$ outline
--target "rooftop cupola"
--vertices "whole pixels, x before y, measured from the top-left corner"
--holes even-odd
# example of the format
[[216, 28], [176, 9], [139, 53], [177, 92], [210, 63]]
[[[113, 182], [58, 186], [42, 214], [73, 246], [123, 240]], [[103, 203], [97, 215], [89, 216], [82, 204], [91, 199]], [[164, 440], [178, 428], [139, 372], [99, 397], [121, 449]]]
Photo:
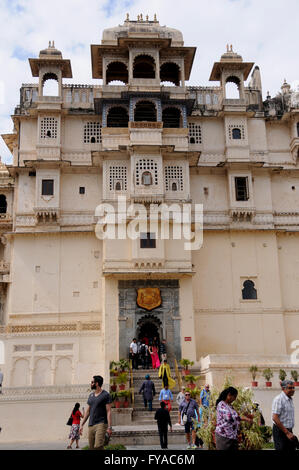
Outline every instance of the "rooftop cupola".
[[224, 99], [229, 99], [227, 91], [227, 83], [234, 83], [238, 90], [238, 100], [245, 100], [244, 83], [247, 79], [252, 68], [255, 63], [249, 62], [243, 62], [242, 56], [237, 53], [233, 51], [233, 45], [227, 45], [227, 51], [221, 57], [220, 62], [215, 62], [210, 76], [210, 81], [220, 81], [223, 91], [223, 95]]
[[72, 78], [72, 74], [71, 63], [69, 59], [63, 59], [62, 53], [58, 50], [55, 47], [54, 41], [49, 41], [49, 46], [45, 49], [40, 51], [39, 58], [30, 58], [29, 61], [33, 77], [39, 77], [39, 98], [43, 97], [44, 85], [47, 80], [56, 80], [58, 84], [58, 91], [57, 96], [61, 98], [62, 96], [62, 78]]
[[139, 14], [136, 20], [131, 21], [128, 14], [122, 25], [104, 30], [101, 45], [91, 45], [92, 65], [92, 77], [103, 79], [103, 86], [115, 81], [121, 81], [125, 85], [133, 86], [160, 87], [161, 82], [171, 82], [176, 86], [185, 86], [185, 80], [189, 79], [196, 49], [192, 47], [184, 47], [183, 35], [180, 31], [165, 26], [161, 26], [155, 15], [153, 20], [150, 20], [148, 15]]

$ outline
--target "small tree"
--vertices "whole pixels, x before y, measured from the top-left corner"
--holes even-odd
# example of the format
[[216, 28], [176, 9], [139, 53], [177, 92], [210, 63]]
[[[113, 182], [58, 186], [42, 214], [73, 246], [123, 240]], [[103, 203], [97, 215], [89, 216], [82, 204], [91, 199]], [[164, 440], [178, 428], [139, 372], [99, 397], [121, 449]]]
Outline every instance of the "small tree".
[[189, 366], [193, 366], [194, 365], [194, 361], [191, 361], [187, 359], [182, 359], [179, 361], [181, 365], [182, 365], [185, 370], [189, 370]]
[[265, 368], [267, 369], [264, 369], [262, 374], [267, 381], [270, 381], [273, 376], [273, 373], [271, 369], [269, 368]]
[[287, 374], [285, 370], [281, 369], [279, 371], [279, 378], [282, 382], [283, 381], [286, 379]]
[[127, 382], [128, 374], [127, 372], [123, 372], [119, 374], [116, 379], [117, 384], [121, 385], [120, 386], [120, 389], [125, 386]]
[[119, 368], [121, 372], [123, 372], [127, 370], [129, 370], [129, 361], [125, 359], [120, 359], [120, 361], [118, 363]]
[[250, 372], [252, 376], [252, 380], [255, 381], [257, 375], [258, 369], [259, 368], [255, 365], [253, 365], [249, 368], [249, 372]]
[[293, 370], [289, 373], [291, 373], [291, 376], [294, 381], [294, 382], [298, 382], [298, 372], [297, 370]]

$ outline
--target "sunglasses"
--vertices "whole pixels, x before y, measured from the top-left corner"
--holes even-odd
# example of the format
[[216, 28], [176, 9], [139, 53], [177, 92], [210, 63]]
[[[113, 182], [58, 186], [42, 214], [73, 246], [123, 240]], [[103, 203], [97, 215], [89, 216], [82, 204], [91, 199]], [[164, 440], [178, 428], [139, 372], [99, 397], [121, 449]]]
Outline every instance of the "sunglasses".
[[190, 393], [186, 393], [185, 396], [190, 396], [191, 394]]

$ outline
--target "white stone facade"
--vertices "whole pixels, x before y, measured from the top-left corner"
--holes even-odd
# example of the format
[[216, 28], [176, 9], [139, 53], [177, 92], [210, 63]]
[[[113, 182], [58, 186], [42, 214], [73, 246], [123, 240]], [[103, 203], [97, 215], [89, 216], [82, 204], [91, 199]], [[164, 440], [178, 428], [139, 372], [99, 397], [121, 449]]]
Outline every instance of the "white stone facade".
[[[207, 356], [228, 355], [237, 380], [246, 381], [237, 355], [250, 355], [262, 366], [272, 354], [276, 356], [275, 368], [280, 362], [291, 367], [292, 342], [298, 339], [299, 311], [298, 285], [299, 273], [299, 167], [298, 163], [299, 133], [298, 93], [284, 87], [283, 95], [263, 102], [259, 69], [254, 69], [249, 88], [244, 85], [253, 66], [231, 51], [226, 53], [214, 66], [210, 79], [218, 82], [216, 87], [185, 87], [185, 81], [189, 78], [195, 49], [183, 46], [181, 33], [149, 21], [140, 23], [127, 21], [123, 26], [104, 31], [102, 45], [92, 45], [92, 77], [104, 80], [102, 86], [64, 85], [63, 79], [71, 76], [71, 65], [53, 45], [41, 53], [39, 59], [30, 59], [33, 75], [39, 78], [39, 83], [22, 86], [20, 104], [16, 107], [13, 117], [15, 133], [3, 136], [13, 155], [13, 164], [3, 169], [0, 179], [0, 193], [7, 197], [7, 210], [0, 216], [1, 246], [1, 340], [5, 341], [6, 355], [4, 387], [71, 385], [88, 383], [91, 375], [101, 373], [108, 381], [110, 361], [119, 358], [119, 325], [118, 280], [155, 279], [178, 279], [180, 287], [180, 356], [194, 360], [198, 367]], [[182, 240], [158, 240], [154, 249], [142, 249], [139, 240], [100, 240], [95, 233], [97, 218], [96, 208], [103, 202], [116, 206], [118, 196], [126, 196], [128, 203], [182, 203], [204, 204], [204, 243], [199, 251], [185, 252]], [[58, 80], [58, 96], [43, 96], [44, 78]], [[211, 383], [217, 383], [217, 369], [212, 360], [205, 362], [205, 372]], [[233, 81], [239, 89], [239, 99], [230, 99], [225, 92], [227, 81]], [[244, 298], [244, 284], [252, 281], [257, 298]], [[123, 81], [122, 85], [109, 84], [113, 80]], [[163, 85], [171, 80], [175, 86]]]

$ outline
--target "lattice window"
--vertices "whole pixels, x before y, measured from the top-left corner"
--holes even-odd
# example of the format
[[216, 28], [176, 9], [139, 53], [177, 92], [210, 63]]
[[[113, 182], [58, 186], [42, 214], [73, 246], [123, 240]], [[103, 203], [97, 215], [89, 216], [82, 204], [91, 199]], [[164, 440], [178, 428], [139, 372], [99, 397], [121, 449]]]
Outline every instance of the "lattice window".
[[188, 128], [189, 126], [189, 143], [192, 144], [201, 144], [202, 142], [201, 127], [199, 124], [193, 123], [189, 123]]
[[84, 127], [84, 143], [102, 143], [101, 127], [100, 123], [95, 121], [93, 122], [87, 122]]
[[183, 167], [181, 166], [173, 165], [164, 167], [165, 183], [166, 192], [167, 191], [183, 191], [184, 187], [183, 176]]
[[50, 138], [55, 139], [57, 138], [58, 126], [58, 120], [53, 117], [46, 117], [42, 119], [41, 120], [41, 139]]
[[127, 189], [127, 167], [125, 166], [120, 166], [112, 165], [114, 166], [110, 166], [109, 171], [110, 172], [109, 177], [109, 187], [110, 191], [121, 191], [119, 190], [126, 191]]
[[44, 344], [42, 345], [35, 345], [35, 350], [38, 351], [52, 351], [52, 345], [50, 344]]
[[73, 350], [73, 344], [57, 344], [56, 346], [56, 350], [59, 351], [69, 350]]
[[31, 345], [14, 345], [14, 352], [24, 352], [31, 351]]
[[158, 166], [156, 162], [153, 161], [155, 160], [149, 159], [141, 159], [136, 162], [136, 185], [138, 186], [142, 185], [142, 176], [144, 172], [150, 172], [152, 176], [152, 184], [154, 185], [158, 185]]
[[235, 139], [236, 131], [238, 130], [240, 131], [241, 139], [245, 139], [245, 126], [241, 124], [237, 125], [238, 124], [233, 124], [228, 126], [229, 138], [230, 140], [234, 140]]

